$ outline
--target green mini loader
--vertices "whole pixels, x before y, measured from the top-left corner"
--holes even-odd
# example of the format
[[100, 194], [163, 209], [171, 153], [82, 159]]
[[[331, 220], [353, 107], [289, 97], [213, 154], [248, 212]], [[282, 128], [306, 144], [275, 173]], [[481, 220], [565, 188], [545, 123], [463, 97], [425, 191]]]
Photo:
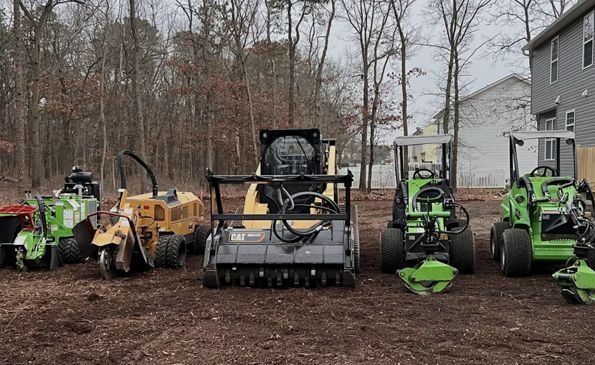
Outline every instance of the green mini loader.
[[[562, 294], [568, 303], [575, 304], [591, 304], [595, 303], [595, 258], [595, 222], [591, 219], [586, 218], [584, 213], [586, 205], [580, 195], [575, 195], [573, 199], [569, 201], [569, 193], [562, 190], [568, 186], [561, 185], [559, 189], [559, 199], [562, 204], [566, 203], [566, 207], [574, 226], [576, 234], [576, 241], [573, 247], [574, 256], [568, 260], [564, 268], [553, 274], [553, 277], [562, 290]], [[589, 186], [586, 181], [582, 181], [577, 188], [580, 192], [584, 191], [593, 205], [593, 197]], [[565, 184], [567, 185], [572, 184], [572, 182]]]
[[[576, 242], [575, 226], [577, 222], [572, 219], [571, 212], [561, 200], [561, 196], [567, 201], [574, 201], [582, 191], [583, 184], [578, 184], [576, 180], [576, 167], [572, 176], [560, 176], [561, 141], [565, 140], [570, 147], [573, 163], [575, 159], [574, 133], [569, 131], [536, 131], [514, 133], [510, 135], [509, 149], [510, 159], [510, 189], [504, 197], [501, 207], [502, 220], [493, 224], [491, 230], [490, 248], [493, 259], [500, 262], [501, 270], [505, 276], [525, 276], [530, 274], [533, 266], [538, 262], [553, 263], [562, 263], [574, 257], [574, 246]], [[519, 169], [517, 146], [523, 146], [525, 140], [534, 140], [545, 139], [553, 141], [556, 154], [555, 167], [547, 165], [537, 166], [529, 173], [521, 175]]]
[[[393, 216], [387, 227], [380, 233], [380, 262], [381, 270], [386, 273], [397, 273], [409, 291], [422, 295], [442, 292], [448, 289], [457, 273], [470, 274], [474, 273], [475, 261], [474, 236], [469, 226], [469, 214], [460, 204], [456, 203], [452, 193], [451, 177], [452, 139], [451, 135], [433, 135], [431, 136], [420, 136], [398, 137], [395, 141], [395, 169], [397, 185], [393, 206]], [[432, 165], [436, 171], [426, 167], [416, 167], [411, 178], [409, 178], [409, 161], [405, 161], [405, 150], [409, 147], [426, 145], [441, 151], [441, 164]]]
[[83, 171], [80, 167], [74, 167], [72, 173], [66, 177], [64, 187], [53, 195], [37, 196], [33, 197], [29, 196], [19, 204], [0, 207], [0, 266], [14, 265], [18, 268], [25, 271], [29, 268], [43, 266], [53, 269], [60, 264], [71, 264], [81, 262], [84, 258], [81, 254], [77, 243], [74, 239], [72, 228], [89, 214], [97, 211], [100, 200], [99, 184], [93, 180], [92, 173]]

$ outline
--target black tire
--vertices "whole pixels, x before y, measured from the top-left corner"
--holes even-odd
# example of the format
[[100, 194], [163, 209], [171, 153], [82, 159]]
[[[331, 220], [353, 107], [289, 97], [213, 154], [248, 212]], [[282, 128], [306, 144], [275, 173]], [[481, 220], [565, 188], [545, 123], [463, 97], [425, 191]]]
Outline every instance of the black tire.
[[511, 228], [510, 223], [508, 222], [497, 222], [492, 225], [491, 229], [490, 238], [490, 251], [493, 260], [498, 261], [500, 260], [502, 244], [502, 238], [503, 232], [507, 229]]
[[465, 231], [459, 234], [455, 234], [451, 235], [449, 258], [450, 264], [458, 270], [462, 274], [473, 274], [475, 270], [475, 254], [474, 237], [471, 229], [467, 228]]
[[590, 249], [587, 255], [587, 263], [589, 267], [593, 270], [595, 270], [595, 249]]
[[163, 235], [159, 237], [157, 245], [155, 261], [155, 267], [167, 267], [167, 260], [168, 248], [170, 240], [173, 236], [171, 235]]
[[405, 255], [403, 234], [400, 229], [392, 228], [387, 228], [380, 233], [380, 267], [382, 272], [389, 273], [394, 273], [405, 266]]
[[511, 228], [503, 231], [503, 238], [500, 263], [503, 274], [508, 277], [525, 276], [530, 274], [532, 261], [532, 244], [528, 232], [522, 229]]
[[85, 259], [82, 254], [79, 246], [77, 242], [74, 238], [65, 238], [61, 239], [58, 245], [58, 254], [60, 262], [65, 265], [68, 264], [76, 264], [84, 262]]
[[201, 255], [205, 253], [206, 242], [209, 235], [210, 235], [211, 229], [210, 225], [200, 224], [195, 227], [193, 241], [192, 245], [189, 245], [188, 249], [190, 253], [195, 254]]
[[167, 248], [166, 261], [166, 268], [177, 269], [181, 268], [185, 266], [186, 258], [186, 247], [185, 238], [181, 235], [171, 235]]

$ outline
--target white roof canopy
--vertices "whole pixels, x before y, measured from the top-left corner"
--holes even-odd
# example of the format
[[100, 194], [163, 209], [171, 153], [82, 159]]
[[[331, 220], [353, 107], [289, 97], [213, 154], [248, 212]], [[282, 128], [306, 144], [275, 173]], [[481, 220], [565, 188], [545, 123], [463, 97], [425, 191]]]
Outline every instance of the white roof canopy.
[[406, 136], [396, 137], [394, 144], [397, 146], [426, 145], [424, 144], [443, 144], [450, 143], [452, 139], [452, 135], [442, 134], [440, 135], [428, 135], [410, 136]]
[[572, 139], [576, 138], [574, 132], [562, 130], [551, 130], [549, 131], [542, 131], [520, 132], [512, 133], [513, 137], [519, 140], [525, 140], [545, 138], [553, 138]]

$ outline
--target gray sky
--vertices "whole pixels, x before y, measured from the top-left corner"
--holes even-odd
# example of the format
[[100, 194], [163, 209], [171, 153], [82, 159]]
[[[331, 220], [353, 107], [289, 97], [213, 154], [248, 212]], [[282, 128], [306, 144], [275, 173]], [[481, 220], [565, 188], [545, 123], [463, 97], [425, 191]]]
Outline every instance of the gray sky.
[[[439, 75], [444, 73], [444, 67], [435, 58], [435, 50], [429, 47], [418, 47], [414, 54], [408, 62], [409, 68], [419, 67], [427, 73], [422, 76], [411, 80], [410, 92], [413, 98], [410, 102], [410, 112], [413, 118], [411, 130], [426, 125], [433, 114], [443, 108], [443, 98], [436, 95], [439, 91]], [[520, 48], [525, 44], [519, 44], [517, 53], [512, 53], [505, 56], [496, 58], [487, 46], [477, 52], [465, 74], [464, 84], [467, 85], [465, 94], [471, 93], [512, 73], [523, 73], [527, 61]], [[338, 21], [334, 27], [330, 49], [330, 54], [333, 59], [343, 63], [349, 53], [353, 55], [358, 50], [358, 45], [351, 41], [352, 31], [349, 25], [344, 22]], [[423, 37], [430, 34], [437, 35], [443, 30], [440, 26], [428, 24], [427, 17], [423, 15], [428, 0], [418, 0], [413, 10], [411, 19], [414, 26], [419, 29]], [[477, 46], [497, 34], [512, 31], [506, 27], [491, 25], [486, 21], [482, 21], [473, 42]], [[433, 40], [437, 40], [437, 36], [433, 36]], [[399, 96], [399, 90], [395, 90]]]

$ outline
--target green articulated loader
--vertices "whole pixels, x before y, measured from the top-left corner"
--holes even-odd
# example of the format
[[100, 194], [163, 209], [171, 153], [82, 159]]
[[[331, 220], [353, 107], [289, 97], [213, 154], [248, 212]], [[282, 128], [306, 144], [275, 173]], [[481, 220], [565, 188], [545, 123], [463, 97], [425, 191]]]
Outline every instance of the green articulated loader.
[[[469, 213], [453, 198], [451, 181], [452, 137], [448, 135], [435, 135], [431, 136], [420, 136], [398, 137], [395, 141], [395, 161], [397, 186], [393, 206], [393, 216], [386, 229], [380, 233], [380, 265], [383, 272], [396, 273], [409, 291], [423, 295], [443, 292], [448, 289], [457, 274], [473, 274], [475, 265], [475, 253], [473, 233], [469, 227]], [[426, 148], [430, 151], [438, 151], [435, 156], [441, 156], [441, 164], [428, 163], [419, 163], [410, 179], [408, 171], [411, 163], [405, 160], [408, 147], [417, 148]]]
[[[566, 186], [560, 186], [560, 203], [565, 204], [576, 232], [576, 241], [573, 246], [573, 250], [574, 256], [569, 259], [564, 268], [553, 274], [553, 277], [562, 290], [562, 294], [568, 303], [575, 304], [591, 304], [595, 303], [595, 265], [595, 222], [591, 219], [586, 218], [584, 214], [586, 205], [580, 195], [575, 195], [572, 200], [569, 200], [569, 193], [562, 191]], [[582, 181], [578, 187], [578, 191], [585, 191], [593, 204], [593, 197], [589, 186], [586, 181]]]
[[[525, 276], [531, 274], [532, 268], [537, 263], [562, 263], [574, 257], [577, 220], [572, 218], [572, 214], [578, 214], [582, 217], [586, 212], [586, 205], [580, 196], [588, 191], [586, 183], [577, 183], [575, 166], [573, 176], [560, 176], [561, 141], [565, 141], [571, 151], [571, 159], [575, 161], [575, 152], [574, 133], [570, 131], [536, 131], [534, 132], [520, 132], [511, 134], [509, 147], [510, 161], [510, 189], [504, 197], [501, 207], [502, 220], [493, 224], [491, 230], [490, 248], [493, 259], [500, 262], [501, 270], [505, 276]], [[535, 167], [531, 172], [521, 175], [519, 169], [517, 146], [523, 146], [525, 140], [544, 139], [552, 144], [555, 152], [555, 166], [545, 165]], [[567, 207], [566, 202], [580, 201], [579, 210], [573, 211]]]
[[61, 264], [69, 264], [78, 263], [84, 260], [73, 234], [72, 228], [89, 214], [97, 211], [100, 203], [100, 193], [99, 184], [93, 180], [92, 173], [83, 171], [80, 167], [74, 167], [72, 173], [66, 177], [64, 187], [53, 195], [41, 196], [37, 195], [33, 197], [28, 194], [27, 198], [20, 203], [0, 207], [0, 267], [13, 265], [24, 271], [36, 267], [48, 267], [52, 269]]

